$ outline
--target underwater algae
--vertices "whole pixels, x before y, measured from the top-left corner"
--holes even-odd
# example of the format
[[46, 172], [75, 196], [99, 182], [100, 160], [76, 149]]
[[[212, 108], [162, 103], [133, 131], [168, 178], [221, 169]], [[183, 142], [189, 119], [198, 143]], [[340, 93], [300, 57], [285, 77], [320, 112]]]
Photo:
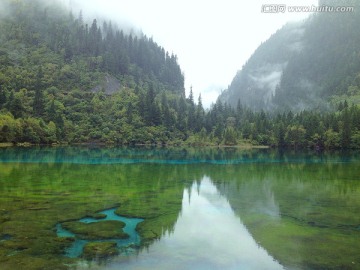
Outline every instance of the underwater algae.
[[[178, 213], [181, 208], [181, 201], [183, 189], [183, 183], [177, 184], [173, 176], [178, 174], [172, 170], [161, 169], [163, 165], [147, 166], [151, 170], [144, 170], [144, 165], [103, 165], [28, 163], [24, 164], [12, 163], [0, 164], [1, 183], [0, 188], [2, 195], [0, 199], [0, 230], [2, 235], [7, 235], [6, 239], [0, 240], [0, 261], [1, 269], [13, 269], [26, 266], [27, 269], [66, 269], [76, 265], [77, 259], [65, 257], [65, 250], [72, 245], [73, 241], [68, 237], [58, 237], [56, 233], [56, 224], [66, 222], [71, 226], [80, 225], [75, 222], [84, 217], [98, 217], [100, 210], [118, 207], [125, 213], [140, 217], [144, 213], [144, 218], [152, 216], [146, 223], [149, 229], [139, 231], [142, 241], [149, 243], [153, 240], [161, 237], [161, 233], [169, 229], [176, 220], [177, 215], [173, 215], [170, 220], [168, 213]], [[143, 195], [159, 188], [161, 192], [150, 199]], [[137, 203], [141, 204], [142, 213], [134, 211]], [[151, 179], [165, 179], [172, 183], [170, 185], [164, 181], [156, 182]], [[106, 238], [114, 235], [106, 235], [106, 229], [103, 235], [96, 235]], [[99, 223], [93, 228], [95, 232]], [[166, 203], [168, 199], [172, 203]], [[129, 204], [132, 200], [135, 204]]]
[[[68, 161], [61, 163], [63, 151], [27, 149], [24, 153], [16, 148], [16, 154], [6, 151], [6, 156], [12, 158], [10, 162], [0, 154], [0, 263], [1, 269], [78, 269], [81, 261], [93, 262], [90, 269], [107, 269], [112, 260], [121, 261], [123, 267], [137, 264], [136, 257], [158, 247], [159, 240], [167, 239], [175, 233], [176, 224], [183, 214], [184, 192], [196, 183], [200, 183], [205, 176], [215, 187], [217, 196], [225, 197], [234, 213], [247, 229], [254, 241], [286, 269], [356, 269], [360, 262], [360, 219], [358, 214], [360, 210], [360, 173], [359, 158], [355, 155], [337, 155], [279, 154], [269, 151], [251, 153], [232, 150], [177, 151], [173, 157], [170, 151], [133, 150], [128, 149], [124, 152], [115, 149], [97, 150], [82, 149], [80, 158], [76, 157], [77, 150], [66, 150]], [[122, 225], [116, 222], [115, 229], [110, 229], [114, 224], [99, 225], [106, 216], [105, 209], [114, 209], [117, 215], [131, 219], [140, 218], [145, 219], [136, 225], [136, 231], [140, 237], [138, 244], [128, 246], [133, 252], [126, 252], [127, 247], [121, 248], [112, 239]], [[66, 253], [76, 240], [74, 236], [58, 237], [57, 224], [68, 224], [70, 230], [80, 230], [88, 239], [78, 257], [70, 258]], [[100, 235], [92, 236], [98, 225], [107, 227]], [[93, 225], [80, 224], [79, 220], [99, 220]], [[191, 246], [203, 249], [194, 237]], [[98, 162], [105, 155], [110, 164]], [[147, 157], [153, 162], [140, 162]], [[205, 227], [217, 226], [216, 222]], [[119, 153], [125, 157], [118, 160]]]

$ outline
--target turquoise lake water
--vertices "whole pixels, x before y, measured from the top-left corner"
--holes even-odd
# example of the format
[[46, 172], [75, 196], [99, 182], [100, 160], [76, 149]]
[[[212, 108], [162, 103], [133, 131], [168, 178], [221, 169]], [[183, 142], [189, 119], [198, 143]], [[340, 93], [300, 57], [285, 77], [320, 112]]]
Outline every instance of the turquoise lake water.
[[[98, 219], [86, 217], [87, 218], [82, 218], [78, 221], [85, 223], [89, 223], [100, 222], [108, 220], [112, 220], [124, 222], [126, 225], [123, 229], [124, 232], [130, 236], [126, 239], [108, 239], [104, 240], [100, 239], [96, 241], [106, 241], [115, 242], [118, 248], [125, 248], [122, 252], [126, 254], [134, 252], [133, 248], [128, 246], [132, 245], [135, 246], [140, 246], [140, 237], [135, 229], [138, 223], [143, 221], [143, 219], [135, 218], [129, 218], [120, 216], [115, 214], [114, 212], [116, 208], [105, 210], [100, 212], [100, 214], [105, 214], [107, 217]], [[74, 243], [70, 247], [65, 250], [65, 255], [71, 258], [79, 257], [82, 255], [84, 246], [88, 243], [93, 241], [80, 239], [76, 234], [70, 231], [63, 228], [61, 224], [57, 224], [56, 227], [57, 235], [60, 237], [74, 237], [75, 239]]]
[[[360, 269], [360, 156], [358, 152], [343, 152], [321, 153], [306, 151], [243, 150], [231, 148], [175, 148], [59, 147], [32, 147], [28, 148], [0, 148], [0, 269], [15, 269], [24, 264], [33, 269], [245, 269]], [[109, 220], [124, 221], [127, 225], [123, 231], [130, 235], [129, 239], [104, 239], [84, 240], [72, 232], [62, 228], [61, 224], [70, 220], [88, 223]], [[104, 261], [82, 259], [82, 249], [87, 242], [115, 241], [121, 253]], [[98, 213], [106, 214], [104, 219], [83, 218]], [[66, 237], [74, 238], [68, 243]]]

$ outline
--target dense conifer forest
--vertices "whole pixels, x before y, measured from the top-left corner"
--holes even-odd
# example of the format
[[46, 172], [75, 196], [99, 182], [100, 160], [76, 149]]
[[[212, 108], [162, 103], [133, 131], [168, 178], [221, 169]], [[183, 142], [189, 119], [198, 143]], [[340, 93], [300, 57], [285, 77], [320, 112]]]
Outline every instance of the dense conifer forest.
[[288, 111], [275, 112], [253, 111], [239, 101], [235, 107], [219, 101], [206, 111], [203, 107], [201, 96], [194, 98], [192, 90], [186, 97], [184, 87], [184, 76], [177, 61], [177, 56], [167, 51], [146, 35], [135, 31], [125, 31], [110, 21], [95, 19], [89, 22], [83, 19], [83, 13], [74, 14], [62, 6], [39, 1], [11, 0], [2, 0], [2, 5], [7, 7], [0, 14], [0, 143], [29, 143], [36, 144], [69, 143], [145, 144], [180, 145], [263, 145], [280, 147], [328, 149], [335, 148], [360, 148], [360, 109], [350, 101], [338, 102], [335, 107], [326, 112], [317, 110], [292, 112]]

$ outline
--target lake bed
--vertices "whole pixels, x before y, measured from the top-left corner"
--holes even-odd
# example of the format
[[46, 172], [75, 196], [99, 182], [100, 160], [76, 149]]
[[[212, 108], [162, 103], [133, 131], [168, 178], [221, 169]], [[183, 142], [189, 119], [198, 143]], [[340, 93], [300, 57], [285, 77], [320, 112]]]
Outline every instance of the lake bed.
[[[25, 266], [30, 269], [261, 269], [356, 269], [360, 263], [360, 179], [360, 159], [357, 153], [340, 153], [280, 152], [268, 149], [255, 150], [221, 149], [110, 148], [66, 147], [44, 148], [33, 147], [29, 148], [0, 148], [0, 265], [2, 269], [11, 269]], [[86, 240], [90, 242], [117, 242], [116, 253], [104, 259], [84, 257], [80, 248], [75, 256], [69, 256], [69, 250], [78, 241], [75, 234], [59, 235], [59, 224], [66, 222], [95, 222], [91, 218], [101, 213], [138, 221], [134, 226], [138, 238], [127, 243], [131, 246], [133, 252], [124, 252], [118, 239], [108, 238]]]

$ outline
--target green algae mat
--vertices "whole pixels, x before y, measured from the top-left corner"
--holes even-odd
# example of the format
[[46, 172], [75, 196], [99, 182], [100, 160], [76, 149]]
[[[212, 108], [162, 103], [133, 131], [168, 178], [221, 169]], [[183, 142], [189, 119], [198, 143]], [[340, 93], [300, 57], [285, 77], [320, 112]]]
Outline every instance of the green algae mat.
[[51, 148], [43, 147], [19, 148], [0, 148], [0, 269], [360, 269], [360, 155], [352, 152], [332, 153], [277, 152], [272, 150], [206, 149], [123, 148], [57, 147]]

